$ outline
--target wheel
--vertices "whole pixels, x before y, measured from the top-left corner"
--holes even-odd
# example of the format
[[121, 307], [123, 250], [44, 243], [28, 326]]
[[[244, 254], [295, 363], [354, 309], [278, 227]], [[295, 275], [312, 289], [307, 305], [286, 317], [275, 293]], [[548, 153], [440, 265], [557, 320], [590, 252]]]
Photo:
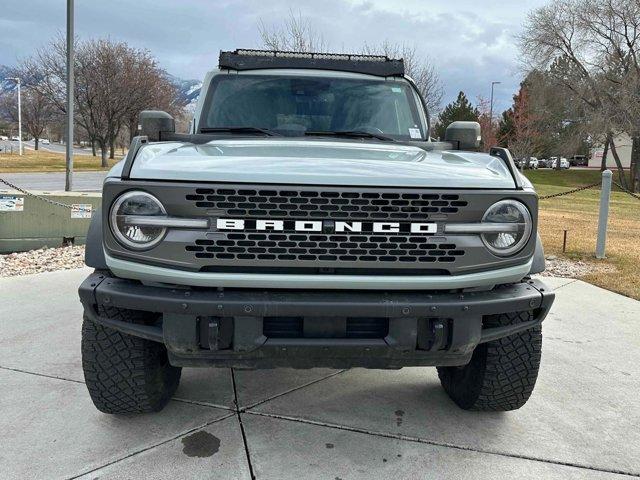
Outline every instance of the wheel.
[[[541, 356], [542, 336], [541, 325], [504, 338], [478, 345], [473, 354], [470, 363], [462, 367], [438, 367], [438, 374], [443, 388], [454, 402], [463, 409], [481, 411], [505, 411], [518, 409], [526, 403], [534, 388], [538, 373]], [[485, 327], [498, 327], [532, 320], [532, 312], [526, 311], [485, 317], [483, 323]]]
[[[177, 389], [182, 369], [169, 364], [165, 346], [160, 343], [125, 334], [113, 329], [94, 323], [85, 316], [82, 329], [82, 363], [86, 384], [92, 400], [97, 409], [105, 413], [116, 414], [157, 412], [165, 406]], [[99, 309], [99, 315], [132, 323], [147, 323], [155, 319], [144, 312], [109, 307]]]

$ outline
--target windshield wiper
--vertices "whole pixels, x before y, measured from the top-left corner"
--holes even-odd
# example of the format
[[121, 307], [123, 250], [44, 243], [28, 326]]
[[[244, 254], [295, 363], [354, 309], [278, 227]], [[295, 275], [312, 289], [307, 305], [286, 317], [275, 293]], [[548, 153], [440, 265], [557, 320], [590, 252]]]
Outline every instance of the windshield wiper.
[[255, 127], [242, 127], [238, 126], [236, 127], [205, 127], [200, 129], [201, 133], [260, 133], [269, 136], [282, 136], [278, 133], [267, 129]]
[[305, 135], [310, 136], [333, 136], [342, 137], [365, 138], [373, 138], [384, 141], [389, 141], [396, 142], [397, 140], [391, 137], [381, 134], [357, 130], [351, 130], [347, 131], [309, 131], [305, 132]]

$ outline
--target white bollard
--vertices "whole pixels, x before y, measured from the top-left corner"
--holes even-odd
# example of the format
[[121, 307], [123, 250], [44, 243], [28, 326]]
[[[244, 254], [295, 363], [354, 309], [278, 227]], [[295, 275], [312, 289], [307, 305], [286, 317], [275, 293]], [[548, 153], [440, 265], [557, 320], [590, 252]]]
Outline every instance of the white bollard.
[[605, 255], [606, 239], [610, 197], [613, 174], [611, 170], [606, 170], [602, 172], [602, 181], [600, 201], [598, 227], [598, 232], [596, 248], [596, 259], [604, 259]]

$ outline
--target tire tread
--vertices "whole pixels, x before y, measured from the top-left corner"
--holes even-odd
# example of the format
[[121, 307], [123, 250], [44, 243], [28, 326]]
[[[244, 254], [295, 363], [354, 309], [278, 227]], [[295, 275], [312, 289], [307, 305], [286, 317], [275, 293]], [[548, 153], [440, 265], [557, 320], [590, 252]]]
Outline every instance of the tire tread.
[[[85, 317], [82, 329], [82, 363], [86, 384], [93, 402], [100, 411], [107, 413], [118, 414], [155, 412], [161, 410], [175, 392], [179, 383], [181, 369], [170, 365], [164, 345], [120, 332], [116, 330], [97, 324]], [[108, 307], [100, 307], [99, 314], [108, 318], [133, 323], [146, 323], [149, 317], [144, 312]]]
[[[452, 399], [463, 409], [481, 411], [505, 411], [517, 409], [523, 406], [530, 397], [534, 389], [540, 365], [542, 341], [542, 326], [537, 326], [516, 334], [479, 345], [474, 352], [471, 362], [463, 368], [453, 367], [438, 367], [438, 374], [443, 387]], [[487, 316], [484, 320], [484, 327], [495, 327], [515, 324], [531, 320], [533, 313], [529, 311]]]

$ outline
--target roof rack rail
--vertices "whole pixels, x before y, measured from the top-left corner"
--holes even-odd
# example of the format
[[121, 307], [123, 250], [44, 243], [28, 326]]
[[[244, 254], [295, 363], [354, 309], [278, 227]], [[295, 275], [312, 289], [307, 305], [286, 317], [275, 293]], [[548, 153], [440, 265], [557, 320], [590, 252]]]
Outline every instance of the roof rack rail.
[[405, 71], [403, 59], [391, 59], [383, 55], [366, 55], [283, 51], [244, 49], [237, 49], [233, 51], [221, 51], [219, 58], [219, 68], [241, 71], [246, 70], [286, 68], [332, 70], [368, 74], [378, 76], [403, 76]]

